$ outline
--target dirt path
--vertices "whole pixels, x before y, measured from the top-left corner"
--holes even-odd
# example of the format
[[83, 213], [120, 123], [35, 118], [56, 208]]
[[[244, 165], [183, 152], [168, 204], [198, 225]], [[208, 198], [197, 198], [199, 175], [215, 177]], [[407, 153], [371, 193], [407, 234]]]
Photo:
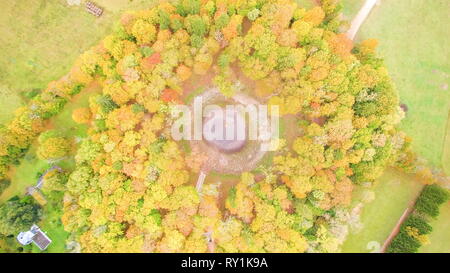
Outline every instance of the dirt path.
[[197, 192], [201, 192], [203, 185], [204, 182], [207, 174], [205, 172], [201, 171], [196, 184], [196, 188]]
[[413, 201], [405, 210], [401, 217], [399, 219], [396, 225], [393, 229], [388, 237], [384, 242], [382, 247], [380, 251], [381, 253], [385, 253], [387, 248], [398, 233], [399, 233], [400, 229], [400, 228], [403, 223], [411, 213], [413, 211], [413, 207], [414, 203]]
[[347, 32], [347, 36], [353, 41], [359, 29], [366, 19], [376, 4], [379, 4], [379, 0], [366, 0], [363, 6], [358, 13], [354, 19], [352, 20], [350, 29]]

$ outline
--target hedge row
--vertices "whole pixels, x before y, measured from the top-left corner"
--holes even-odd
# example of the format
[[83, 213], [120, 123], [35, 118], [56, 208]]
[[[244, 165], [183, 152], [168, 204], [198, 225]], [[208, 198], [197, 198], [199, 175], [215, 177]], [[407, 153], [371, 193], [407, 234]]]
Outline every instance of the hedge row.
[[435, 184], [426, 186], [418, 198], [414, 207], [414, 211], [413, 212], [402, 225], [399, 232], [388, 247], [387, 252], [392, 253], [413, 253], [417, 252], [421, 245], [426, 240], [426, 236], [432, 232], [432, 227], [428, 222], [432, 219], [436, 218], [439, 214], [439, 207], [449, 199], [449, 192]]
[[433, 217], [431, 218], [436, 218], [439, 214], [439, 207], [449, 199], [449, 195], [448, 191], [440, 187], [435, 184], [424, 187], [423, 191], [419, 197], [415, 205], [415, 210], [419, 213], [427, 215]]

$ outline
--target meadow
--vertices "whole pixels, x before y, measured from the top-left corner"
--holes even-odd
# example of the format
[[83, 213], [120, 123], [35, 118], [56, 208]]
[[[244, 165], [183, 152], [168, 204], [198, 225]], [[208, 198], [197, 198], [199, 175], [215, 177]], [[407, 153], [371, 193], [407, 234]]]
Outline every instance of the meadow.
[[445, 170], [446, 175], [450, 175], [450, 110], [449, 113], [447, 123], [446, 134], [443, 151], [442, 157], [442, 161], [444, 172]]
[[86, 12], [83, 5], [77, 6], [68, 6], [64, 0], [43, 1], [35, 0], [19, 1], [8, 0], [0, 2], [0, 9], [2, 13], [0, 20], [0, 30], [2, 34], [0, 41], [0, 105], [0, 124], [10, 119], [14, 110], [23, 103], [22, 93], [36, 89], [43, 89], [51, 81], [59, 78], [68, 72], [77, 57], [83, 52], [100, 41], [113, 28], [115, 23], [120, 17], [123, 10], [137, 9], [152, 6], [153, 0], [105, 0], [95, 1], [101, 6], [105, 8], [104, 14], [98, 18]]

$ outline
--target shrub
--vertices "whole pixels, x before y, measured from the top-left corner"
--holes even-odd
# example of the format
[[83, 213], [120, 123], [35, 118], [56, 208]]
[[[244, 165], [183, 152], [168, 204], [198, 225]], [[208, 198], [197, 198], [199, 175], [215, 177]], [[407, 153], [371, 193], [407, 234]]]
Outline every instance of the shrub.
[[410, 216], [409, 216], [407, 220], [403, 223], [402, 228], [403, 229], [405, 229], [407, 226], [416, 228], [419, 232], [421, 235], [426, 234], [430, 234], [432, 231], [432, 227], [422, 218], [418, 216], [412, 215]]
[[9, 181], [11, 180], [4, 179], [0, 179], [0, 195], [2, 194], [4, 190], [8, 188], [11, 182]]
[[417, 252], [417, 251], [421, 245], [420, 242], [416, 239], [410, 236], [409, 235], [406, 231], [402, 229], [399, 234], [395, 237], [389, 246], [387, 250], [388, 253], [413, 253]]
[[52, 191], [64, 191], [65, 189], [65, 185], [68, 179], [68, 175], [65, 173], [59, 170], [53, 170], [49, 172], [42, 178], [44, 179], [42, 189], [47, 193], [51, 192]]
[[99, 96], [97, 103], [101, 106], [103, 112], [108, 113], [112, 111], [117, 108], [118, 108], [118, 106], [112, 99], [110, 95]]
[[32, 99], [41, 93], [41, 90], [37, 88], [34, 88], [34, 89], [27, 91], [22, 92], [23, 96], [28, 99]]
[[38, 157], [43, 160], [55, 160], [63, 157], [69, 154], [72, 144], [70, 140], [66, 138], [61, 136], [59, 132], [54, 130], [50, 130], [41, 134], [38, 139], [39, 145], [36, 153]]
[[439, 207], [448, 200], [449, 196], [448, 191], [442, 188], [435, 184], [429, 185], [425, 187], [418, 199], [415, 205], [415, 208], [417, 212], [425, 214], [435, 218], [439, 215]]

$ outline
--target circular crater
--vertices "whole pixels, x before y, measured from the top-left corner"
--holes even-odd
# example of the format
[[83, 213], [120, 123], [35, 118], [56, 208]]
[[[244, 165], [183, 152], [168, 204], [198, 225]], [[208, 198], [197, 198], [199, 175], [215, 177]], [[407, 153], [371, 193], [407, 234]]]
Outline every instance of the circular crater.
[[[223, 118], [216, 115], [204, 119], [203, 132], [203, 137], [208, 144], [216, 148], [221, 152], [226, 153], [233, 153], [241, 151], [245, 146], [247, 141], [246, 134], [242, 134], [242, 136], [240, 136], [239, 132], [245, 132], [246, 128], [246, 124], [245, 118], [240, 112], [233, 108], [232, 110], [228, 110], [221, 108], [225, 114]], [[222, 127], [223, 139], [215, 139], [216, 128], [209, 128], [208, 124], [214, 124], [218, 125]]]
[[[199, 154], [205, 155], [207, 159], [203, 162], [202, 171], [206, 173], [211, 171], [224, 174], [239, 174], [243, 172], [250, 171], [257, 167], [258, 162], [262, 159], [266, 151], [260, 148], [262, 144], [268, 144], [264, 141], [256, 140], [248, 138], [249, 117], [237, 109], [239, 105], [244, 108], [249, 105], [259, 106], [259, 102], [245, 94], [239, 93], [230, 98], [226, 97], [216, 88], [212, 87], [197, 97], [202, 99], [203, 112], [208, 105], [215, 105], [223, 110], [223, 116], [209, 115], [207, 110], [203, 121], [202, 134], [203, 138], [200, 140], [191, 140], [190, 145], [192, 150]], [[229, 110], [227, 106], [234, 106], [234, 110]], [[217, 135], [223, 135], [223, 139], [217, 139]], [[191, 105], [192, 112], [194, 106]]]

